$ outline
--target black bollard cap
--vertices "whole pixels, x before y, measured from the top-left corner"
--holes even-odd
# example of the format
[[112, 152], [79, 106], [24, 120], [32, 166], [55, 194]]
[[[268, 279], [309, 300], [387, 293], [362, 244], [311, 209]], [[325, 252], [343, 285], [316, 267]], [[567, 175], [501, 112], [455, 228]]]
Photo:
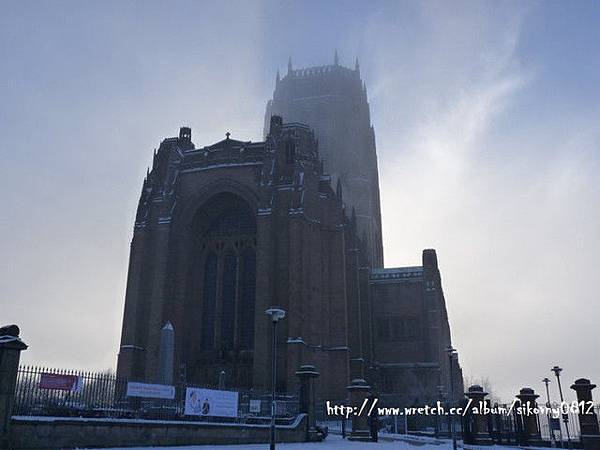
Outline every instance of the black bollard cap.
[[9, 336], [18, 337], [20, 332], [20, 330], [18, 326], [14, 324], [10, 325], [8, 325], [0, 327], [0, 336]]

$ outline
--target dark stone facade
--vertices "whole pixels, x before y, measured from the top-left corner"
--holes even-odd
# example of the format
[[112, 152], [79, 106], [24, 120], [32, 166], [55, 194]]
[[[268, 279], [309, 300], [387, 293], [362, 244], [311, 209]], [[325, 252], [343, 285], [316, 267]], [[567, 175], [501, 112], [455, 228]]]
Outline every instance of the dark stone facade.
[[[290, 117], [307, 117], [310, 127], [300, 123], [285, 123], [280, 116], [270, 116], [265, 141], [254, 143], [227, 138], [213, 145], [196, 149], [189, 128], [182, 128], [178, 137], [165, 139], [154, 156], [152, 169], [144, 179], [132, 241], [118, 370], [118, 376], [152, 382], [160, 381], [160, 329], [169, 321], [175, 329], [174, 381], [216, 385], [223, 370], [227, 386], [265, 390], [270, 388], [271, 360], [271, 324], [263, 311], [277, 305], [288, 312], [278, 327], [278, 390], [295, 392], [299, 387], [295, 372], [303, 365], [314, 365], [321, 375], [315, 385], [317, 399], [345, 400], [351, 379], [364, 378], [384, 397], [398, 406], [437, 400], [437, 386], [442, 385], [448, 393], [448, 360], [444, 350], [450, 343], [450, 332], [435, 251], [425, 250], [421, 267], [382, 270], [381, 225], [375, 144], [364, 87], [358, 70], [343, 68], [336, 63], [332, 66], [292, 71], [279, 82], [267, 112], [282, 110]], [[461, 368], [456, 369], [455, 392], [463, 393]], [[308, 99], [315, 89], [320, 101]], [[309, 345], [288, 344], [289, 338]]]
[[[153, 167], [144, 181], [132, 242], [118, 374], [133, 379], [158, 380], [160, 329], [169, 320], [175, 327], [175, 367], [185, 366], [186, 381], [217, 384], [219, 371], [225, 370], [229, 385], [267, 389], [270, 383], [270, 350], [271, 328], [264, 311], [274, 304], [284, 308], [288, 314], [279, 327], [278, 365], [279, 369], [278, 390], [292, 390], [300, 363], [316, 364], [322, 371], [321, 386], [337, 398], [343, 398], [348, 376], [346, 295], [345, 230], [352, 224], [345, 218], [341, 200], [330, 187], [330, 177], [324, 173], [312, 131], [304, 125], [283, 123], [275, 116], [266, 142], [254, 143], [228, 139], [197, 150], [192, 143], [189, 129], [183, 127], [179, 137], [164, 140], [154, 158]], [[314, 352], [286, 343], [288, 336], [301, 336], [305, 341], [343, 349], [336, 352]]]

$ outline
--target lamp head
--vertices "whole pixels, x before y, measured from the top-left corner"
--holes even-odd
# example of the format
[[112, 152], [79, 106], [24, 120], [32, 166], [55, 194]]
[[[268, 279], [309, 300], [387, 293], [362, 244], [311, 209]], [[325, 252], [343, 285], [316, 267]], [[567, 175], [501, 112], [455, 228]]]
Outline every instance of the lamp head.
[[264, 312], [268, 315], [271, 316], [271, 320], [274, 322], [278, 322], [279, 320], [284, 318], [286, 313], [285, 310], [276, 307], [272, 307], [268, 309]]
[[455, 349], [450, 345], [446, 348], [446, 352], [450, 355], [454, 355], [452, 354], [456, 353], [456, 349]]
[[557, 377], [561, 374], [560, 373], [563, 369], [558, 366], [554, 366], [551, 370], [554, 372]]
[[550, 383], [550, 379], [548, 379], [547, 377], [543, 379], [542, 382], [546, 384]]

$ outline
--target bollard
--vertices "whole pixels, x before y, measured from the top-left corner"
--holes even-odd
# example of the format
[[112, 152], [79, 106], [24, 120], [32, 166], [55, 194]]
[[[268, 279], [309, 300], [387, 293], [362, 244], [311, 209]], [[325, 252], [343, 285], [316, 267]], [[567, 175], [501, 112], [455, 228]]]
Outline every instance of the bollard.
[[[489, 431], [489, 423], [487, 414], [483, 415], [481, 410], [478, 414], [473, 414], [472, 411], [467, 411], [465, 419], [466, 431], [463, 442], [474, 445], [493, 445], [493, 441], [491, 438]], [[471, 400], [471, 405], [470, 409], [474, 408], [481, 409], [485, 406], [489, 407], [489, 403], [484, 398], [489, 394], [484, 391], [482, 387], [478, 385], [472, 385], [464, 395]]]
[[600, 450], [600, 431], [598, 422], [598, 418], [594, 411], [593, 407], [592, 390], [597, 386], [586, 379], [582, 378], [575, 381], [571, 388], [576, 391], [578, 403], [580, 403], [580, 410], [578, 416], [581, 433], [581, 441], [585, 450]]
[[314, 365], [302, 365], [299, 370], [295, 373], [300, 380], [300, 393], [299, 397], [300, 409], [300, 413], [307, 413], [307, 426], [306, 441], [316, 441], [320, 440], [316, 426], [315, 401], [314, 380], [320, 376]]
[[[537, 415], [533, 413], [527, 415], [525, 411], [523, 414], [517, 416], [522, 425], [522, 441], [523, 445], [527, 445], [540, 447], [544, 446], [544, 442], [541, 437]], [[521, 389], [519, 395], [515, 396], [520, 400], [520, 405], [524, 411], [528, 409], [532, 410], [538, 407], [536, 400], [540, 395], [535, 394], [534, 390], [528, 387]]]
[[[352, 441], [371, 441], [370, 427], [368, 421], [368, 414], [371, 404], [367, 401], [371, 388], [364, 379], [354, 379], [348, 388], [350, 399], [350, 404], [354, 411], [352, 415], [352, 431], [348, 439]], [[362, 405], [366, 405], [364, 409]]]
[[11, 325], [0, 328], [0, 448], [9, 448], [10, 442], [10, 427], [15, 391], [17, 374], [20, 356], [21, 351], [27, 349], [27, 345], [20, 340], [19, 335], [20, 329], [15, 325]]

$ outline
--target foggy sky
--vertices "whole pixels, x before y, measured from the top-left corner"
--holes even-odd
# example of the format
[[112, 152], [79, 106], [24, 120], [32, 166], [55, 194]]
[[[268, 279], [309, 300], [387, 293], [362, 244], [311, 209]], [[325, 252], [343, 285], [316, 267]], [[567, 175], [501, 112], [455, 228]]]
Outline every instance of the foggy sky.
[[4, 2], [0, 2], [0, 176], [3, 214], [0, 223], [0, 324], [17, 323], [30, 347], [22, 356], [23, 363], [92, 370], [114, 367], [119, 343], [130, 239], [143, 176], [161, 139], [176, 135], [180, 126], [191, 125], [195, 146], [211, 145], [230, 130], [233, 138], [260, 141], [265, 103], [271, 97], [277, 68], [283, 71], [290, 55], [295, 67], [331, 64], [335, 48], [342, 64], [351, 67], [358, 56], [368, 91], [379, 156], [386, 267], [419, 265], [422, 248], [437, 248], [454, 343], [466, 375], [490, 378], [498, 395], [508, 400], [524, 385], [540, 391], [551, 366], [561, 364], [566, 384], [581, 376], [600, 382], [598, 269], [597, 256], [600, 251], [600, 113], [600, 31], [600, 5], [596, 2], [236, 2]]

